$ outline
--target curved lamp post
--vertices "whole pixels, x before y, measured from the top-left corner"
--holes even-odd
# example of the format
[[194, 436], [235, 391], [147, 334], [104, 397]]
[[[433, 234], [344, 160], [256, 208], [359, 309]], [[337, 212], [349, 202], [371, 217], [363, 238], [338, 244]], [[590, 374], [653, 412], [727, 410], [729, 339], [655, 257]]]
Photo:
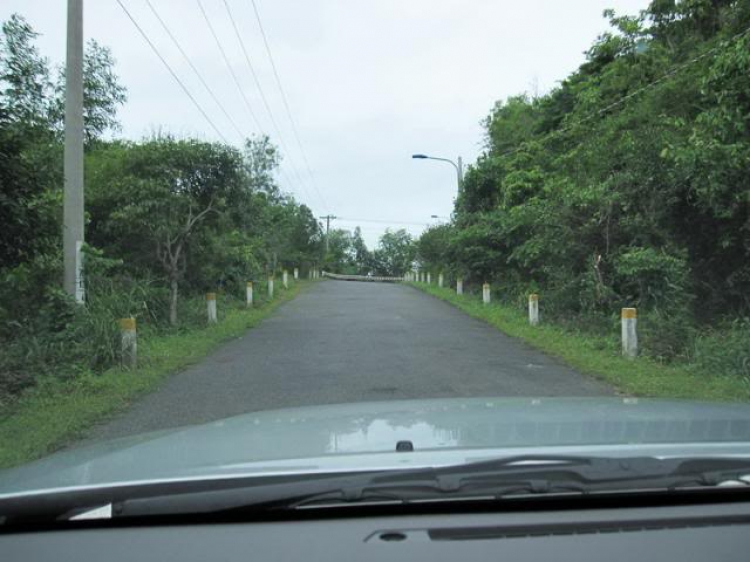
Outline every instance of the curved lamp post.
[[412, 157], [414, 159], [427, 159], [439, 161], [446, 162], [450, 164], [455, 168], [457, 175], [457, 182], [459, 193], [461, 190], [463, 179], [463, 173], [462, 158], [459, 156], [456, 162], [446, 158], [429, 156], [424, 154], [413, 154]]

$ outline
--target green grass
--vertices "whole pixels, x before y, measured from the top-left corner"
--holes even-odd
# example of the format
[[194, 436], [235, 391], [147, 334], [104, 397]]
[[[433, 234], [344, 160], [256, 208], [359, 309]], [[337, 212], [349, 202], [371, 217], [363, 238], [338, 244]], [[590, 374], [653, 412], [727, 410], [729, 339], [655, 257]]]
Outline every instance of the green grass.
[[24, 394], [0, 417], [0, 468], [17, 465], [39, 458], [60, 448], [80, 437], [90, 427], [125, 409], [138, 397], [154, 390], [170, 375], [202, 359], [223, 342], [242, 334], [268, 316], [281, 304], [293, 298], [307, 282], [292, 283], [289, 290], [277, 290], [276, 299], [249, 310], [235, 307], [221, 311], [220, 322], [216, 325], [171, 335], [143, 337], [139, 339], [139, 368], [131, 370], [112, 368], [100, 374], [84, 374], [69, 381], [45, 380]]
[[[581, 372], [609, 383], [624, 395], [634, 396], [719, 401], [750, 401], [750, 383], [740, 378], [703, 372], [688, 364], [666, 365], [643, 356], [629, 361], [602, 344], [602, 340], [586, 334], [572, 332], [555, 325], [543, 324], [531, 326], [525, 313], [518, 309], [501, 303], [483, 304], [480, 297], [473, 295], [458, 295], [451, 289], [412, 283], [411, 285], [427, 293], [450, 303], [473, 317], [483, 320], [508, 335], [522, 340], [534, 347], [561, 360]], [[539, 303], [543, 313], [543, 301]]]

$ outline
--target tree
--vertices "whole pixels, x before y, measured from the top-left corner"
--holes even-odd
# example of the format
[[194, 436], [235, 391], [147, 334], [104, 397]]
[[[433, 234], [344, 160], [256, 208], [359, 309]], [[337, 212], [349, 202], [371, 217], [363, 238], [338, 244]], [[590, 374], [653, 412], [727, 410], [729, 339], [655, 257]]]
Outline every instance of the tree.
[[3, 24], [0, 40], [0, 94], [6, 115], [6, 122], [43, 127], [47, 125], [50, 105], [50, 85], [48, 63], [46, 58], [41, 57], [34, 43], [38, 35], [21, 15], [14, 14]]
[[353, 244], [352, 234], [348, 230], [340, 229], [331, 229], [327, 236], [327, 243], [328, 249], [325, 255], [323, 264], [326, 269], [335, 273], [348, 274], [352, 274], [356, 272], [355, 254]]
[[[110, 49], [92, 39], [88, 41], [84, 55], [83, 83], [84, 97], [83, 105], [84, 119], [84, 136], [88, 145], [108, 131], [117, 132], [120, 128], [117, 112], [118, 107], [127, 101], [127, 89], [119, 83], [119, 79], [114, 70], [115, 62]], [[51, 106], [52, 118], [58, 131], [62, 134], [64, 127], [65, 84], [65, 67], [58, 69], [58, 76], [55, 90], [56, 96]]]
[[605, 314], [630, 302], [664, 318], [689, 315], [691, 302], [700, 302], [700, 318], [718, 317], [730, 310], [746, 315], [750, 310], [750, 199], [747, 178], [750, 173], [750, 105], [747, 94], [750, 83], [750, 43], [744, 31], [750, 26], [750, 3], [727, 0], [653, 0], [647, 9], [632, 17], [605, 11], [610, 27], [586, 52], [586, 61], [553, 91], [535, 100], [517, 95], [495, 104], [485, 122], [485, 151], [467, 171], [450, 230], [424, 232], [419, 242], [419, 259], [431, 268], [445, 260], [465, 275], [502, 285], [502, 294], [521, 299], [530, 291], [544, 291], [550, 317], [557, 311]]
[[176, 140], [170, 137], [159, 137], [139, 145], [124, 143], [114, 146], [91, 173], [90, 210], [96, 217], [90, 228], [91, 243], [107, 249], [110, 254], [125, 258], [129, 263], [164, 275], [170, 289], [169, 317], [171, 325], [176, 325], [179, 288], [188, 270], [190, 256], [202, 230], [207, 228], [241, 196], [243, 188], [242, 163], [241, 156], [236, 150], [222, 145], [190, 140]]
[[387, 229], [385, 233], [380, 237], [378, 247], [374, 253], [374, 258], [375, 266], [379, 275], [390, 276], [403, 276], [406, 271], [411, 270], [416, 256], [416, 247], [411, 236], [405, 229], [401, 229], [394, 231]]
[[354, 254], [354, 262], [356, 266], [358, 274], [363, 275], [368, 273], [372, 266], [372, 256], [366, 245], [366, 244], [362, 235], [361, 228], [357, 226], [352, 237], [352, 246]]

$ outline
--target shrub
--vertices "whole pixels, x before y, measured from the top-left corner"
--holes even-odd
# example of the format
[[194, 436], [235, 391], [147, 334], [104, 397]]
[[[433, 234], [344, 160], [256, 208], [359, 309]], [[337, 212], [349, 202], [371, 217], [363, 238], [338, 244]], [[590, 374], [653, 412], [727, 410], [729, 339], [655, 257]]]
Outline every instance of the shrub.
[[711, 376], [735, 376], [750, 380], [750, 318], [737, 319], [723, 329], [713, 329], [697, 336], [694, 341], [692, 359], [696, 369]]

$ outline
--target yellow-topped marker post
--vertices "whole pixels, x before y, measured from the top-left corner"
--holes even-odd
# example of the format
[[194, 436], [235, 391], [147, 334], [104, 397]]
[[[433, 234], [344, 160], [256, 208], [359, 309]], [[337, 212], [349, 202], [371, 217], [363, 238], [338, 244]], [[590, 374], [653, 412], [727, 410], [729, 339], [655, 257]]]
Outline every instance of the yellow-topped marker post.
[[217, 323], [217, 312], [216, 293], [206, 293], [207, 311], [207, 318], [209, 324]]
[[622, 355], [633, 360], [638, 355], [637, 327], [637, 308], [623, 308], [621, 311]]
[[538, 294], [530, 294], [529, 297], [528, 310], [529, 308], [529, 321], [532, 326], [535, 326], [539, 324], [539, 298]]
[[137, 365], [137, 342], [136, 321], [134, 317], [120, 319], [118, 323], [121, 331], [121, 357], [122, 365], [127, 368], [135, 368]]

